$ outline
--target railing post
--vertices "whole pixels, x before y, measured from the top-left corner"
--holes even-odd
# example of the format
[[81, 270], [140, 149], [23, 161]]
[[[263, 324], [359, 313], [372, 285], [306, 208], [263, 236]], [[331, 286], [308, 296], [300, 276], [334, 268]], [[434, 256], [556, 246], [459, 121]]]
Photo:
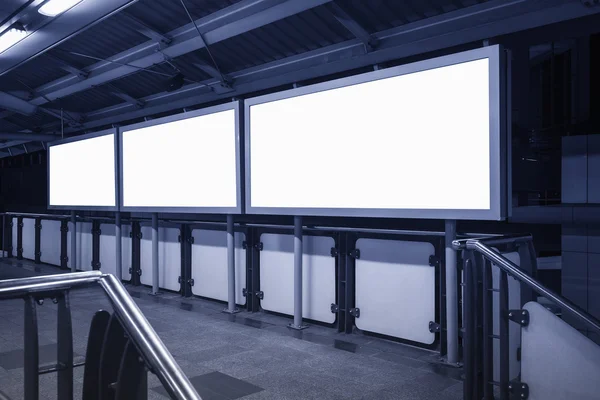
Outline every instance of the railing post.
[[70, 264], [72, 273], [77, 271], [77, 264], [76, 266], [77, 260], [77, 248], [76, 250], [77, 242], [77, 237], [76, 239], [77, 231], [77, 227], [76, 212], [71, 210], [71, 222], [72, 226], [71, 239]]
[[260, 308], [259, 305], [259, 299], [256, 295], [260, 290], [260, 253], [259, 240], [260, 236], [256, 228], [249, 227], [246, 231], [246, 239], [244, 248], [246, 249], [246, 263], [247, 267], [246, 274], [246, 309], [250, 312], [258, 312]]
[[65, 220], [61, 220], [61, 226], [60, 230], [61, 234], [61, 241], [60, 262], [61, 268], [66, 269], [68, 268], [68, 259], [69, 261], [68, 252], [68, 230], [69, 232], [68, 224], [68, 220], [64, 219]]
[[100, 253], [100, 235], [101, 237], [100, 221], [94, 220], [92, 223], [92, 260], [91, 265], [93, 270], [101, 270]]
[[6, 217], [6, 214], [3, 214], [2, 217], [2, 257], [11, 257], [11, 250], [8, 248], [11, 246], [10, 241], [9, 241], [7, 236], [8, 236], [12, 239], [12, 232], [10, 232], [10, 236], [5, 233], [8, 231], [7, 226], [7, 225], [9, 218]]
[[115, 238], [116, 260], [116, 274], [118, 279], [122, 280], [123, 275], [122, 270], [122, 235], [121, 216], [120, 212], [116, 210], [115, 217]]
[[235, 236], [233, 215], [229, 214], [227, 216], [227, 254], [228, 276], [228, 307], [223, 311], [231, 314], [239, 312], [236, 306], [235, 279]]
[[308, 326], [302, 325], [303, 307], [303, 267], [302, 263], [303, 259], [303, 234], [302, 217], [296, 216], [294, 219], [294, 319], [293, 323], [289, 325], [290, 328], [298, 330], [306, 328]]
[[447, 345], [447, 362], [451, 364], [455, 364], [459, 362], [458, 355], [458, 296], [457, 289], [458, 285], [457, 270], [457, 253], [452, 246], [452, 242], [456, 239], [456, 220], [445, 220], [445, 272], [446, 294], [446, 323]]
[[34, 260], [36, 264], [40, 264], [41, 262], [41, 232], [42, 226], [41, 221], [42, 221], [40, 217], [36, 217], [38, 218], [35, 218], [35, 226], [34, 224], [35, 232], [35, 242]]
[[29, 296], [25, 296], [24, 323], [24, 400], [39, 400], [39, 350], [37, 316], [36, 308], [37, 306], [35, 297]]
[[483, 268], [483, 354], [483, 392], [485, 400], [494, 400], [492, 380], [493, 380], [493, 291], [493, 287], [491, 263], [481, 255], [481, 260]]
[[158, 294], [159, 288], [159, 233], [158, 214], [153, 212], [152, 217], [152, 294], [154, 295]]
[[500, 319], [499, 324], [499, 336], [500, 344], [499, 348], [500, 366], [500, 400], [509, 400], [510, 396], [509, 389], [509, 372], [509, 358], [510, 354], [509, 343], [509, 319], [508, 315], [509, 311], [509, 304], [508, 279], [507, 274], [504, 270], [500, 269], [499, 292], [499, 315]]
[[57, 382], [58, 400], [73, 400], [73, 345], [72, 326], [69, 293], [66, 291], [57, 296], [58, 309], [57, 316], [57, 359], [58, 373]]
[[23, 217], [19, 216], [18, 218], [17, 216], [17, 259], [22, 261], [23, 257]]
[[463, 358], [465, 375], [463, 392], [465, 400], [479, 400], [474, 398], [475, 380], [475, 374], [476, 374], [474, 362], [475, 357], [474, 350], [475, 323], [474, 295], [475, 283], [474, 278], [472, 261], [469, 252], [464, 251], [464, 297], [463, 301], [464, 305], [464, 314], [463, 323], [464, 327], [463, 340]]
[[141, 259], [141, 242], [142, 234], [141, 230], [140, 223], [136, 221], [132, 221], [132, 229], [131, 234], [132, 242], [132, 246], [131, 277], [131, 284], [138, 287], [141, 283], [140, 275], [141, 273], [141, 267], [140, 263]]
[[180, 292], [183, 297], [191, 297], [193, 294], [191, 289], [192, 287], [192, 241], [192, 231], [189, 224], [181, 224], [180, 231], [181, 261], [180, 284]]

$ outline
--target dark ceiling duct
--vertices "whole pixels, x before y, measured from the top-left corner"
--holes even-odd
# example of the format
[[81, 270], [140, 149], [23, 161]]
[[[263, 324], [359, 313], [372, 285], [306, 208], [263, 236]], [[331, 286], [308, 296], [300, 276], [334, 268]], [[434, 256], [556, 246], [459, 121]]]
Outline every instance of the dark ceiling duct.
[[36, 141], [49, 142], [60, 139], [60, 136], [48, 134], [25, 133], [17, 132], [0, 132], [0, 140], [25, 140]]
[[25, 115], [31, 115], [35, 114], [37, 110], [37, 106], [33, 105], [28, 102], [24, 100], [4, 92], [0, 92], [0, 108], [8, 110]]

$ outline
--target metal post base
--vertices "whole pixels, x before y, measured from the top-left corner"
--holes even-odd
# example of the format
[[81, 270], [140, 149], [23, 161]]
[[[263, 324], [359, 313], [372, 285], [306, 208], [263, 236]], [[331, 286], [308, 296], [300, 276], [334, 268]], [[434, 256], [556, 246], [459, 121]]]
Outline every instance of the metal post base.
[[308, 328], [310, 326], [306, 325], [301, 325], [297, 326], [292, 323], [289, 323], [288, 326], [288, 328], [295, 330], [296, 330], [300, 331]]
[[237, 308], [237, 307], [233, 310], [229, 310], [228, 308], [223, 309], [222, 311], [223, 313], [232, 314], [236, 314], [242, 311], [243, 310]]

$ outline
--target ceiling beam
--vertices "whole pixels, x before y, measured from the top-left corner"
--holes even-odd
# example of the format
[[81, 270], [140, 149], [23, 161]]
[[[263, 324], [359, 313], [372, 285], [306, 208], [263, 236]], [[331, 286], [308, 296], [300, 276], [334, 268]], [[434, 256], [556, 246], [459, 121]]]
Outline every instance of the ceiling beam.
[[120, 15], [128, 19], [134, 26], [137, 31], [148, 38], [156, 42], [166, 45], [171, 44], [172, 40], [169, 36], [159, 32], [155, 29], [150, 27], [144, 22], [139, 19], [126, 11], [123, 11]]
[[[110, 58], [110, 61], [102, 61], [88, 67], [89, 75], [88, 79], [82, 81], [71, 75], [56, 80], [36, 88], [37, 97], [30, 102], [35, 105], [41, 105], [53, 100], [67, 96], [108, 82], [148, 67], [164, 62], [165, 57], [174, 58], [200, 49], [207, 45], [211, 45], [260, 27], [327, 3], [332, 0], [243, 0], [235, 4], [196, 21], [196, 25], [201, 30], [204, 41], [200, 38], [194, 24], [190, 23], [171, 32], [167, 36], [172, 39], [171, 44], [162, 48], [160, 52], [156, 51], [156, 43], [152, 40], [120, 53]], [[122, 64], [126, 63], [132, 66], [115, 64], [115, 62]]]
[[353, 18], [349, 15], [347, 11], [334, 1], [333, 1], [326, 5], [328, 9], [338, 22], [341, 24], [358, 39], [364, 44], [367, 51], [371, 51], [378, 46], [378, 40], [374, 37], [362, 26]]
[[77, 68], [60, 58], [56, 56], [46, 52], [46, 57], [50, 59], [58, 65], [62, 69], [67, 72], [77, 76], [81, 80], [85, 79], [89, 76], [88, 72], [81, 69]]
[[111, 94], [117, 97], [134, 106], [135, 108], [140, 109], [144, 107], [145, 105], [144, 101], [135, 98], [126, 93], [112, 84], [108, 84], [104, 86], [109, 90]]
[[15, 96], [5, 92], [0, 92], [0, 107], [5, 109], [11, 111], [25, 115], [32, 115], [36, 113], [38, 107], [32, 104], [27, 101]]

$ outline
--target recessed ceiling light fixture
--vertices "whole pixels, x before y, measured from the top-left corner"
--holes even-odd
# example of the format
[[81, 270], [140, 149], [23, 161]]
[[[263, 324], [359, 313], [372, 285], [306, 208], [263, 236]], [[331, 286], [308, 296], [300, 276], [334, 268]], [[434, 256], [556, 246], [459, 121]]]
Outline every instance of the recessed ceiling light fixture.
[[38, 12], [44, 15], [52, 17], [58, 15], [71, 8], [83, 0], [49, 0], [41, 6], [38, 10]]
[[23, 29], [11, 28], [0, 35], [0, 53], [5, 51], [20, 41], [27, 36], [27, 32]]

